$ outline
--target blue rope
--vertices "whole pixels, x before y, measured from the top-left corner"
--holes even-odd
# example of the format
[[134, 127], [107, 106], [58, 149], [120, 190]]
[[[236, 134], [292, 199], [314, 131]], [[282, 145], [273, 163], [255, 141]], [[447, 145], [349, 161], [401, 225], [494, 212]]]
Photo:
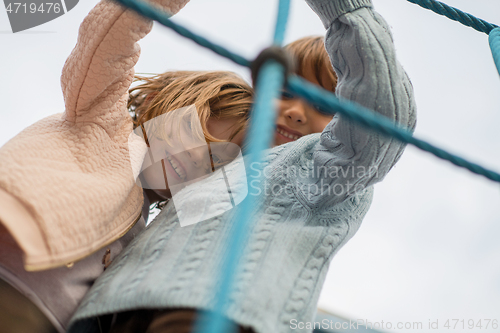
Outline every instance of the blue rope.
[[283, 44], [285, 32], [286, 30], [286, 26], [288, 19], [290, 7], [290, 0], [279, 0], [277, 20], [275, 29], [274, 40], [273, 44], [280, 46]]
[[134, 10], [147, 18], [152, 19], [171, 29], [182, 36], [190, 39], [199, 45], [211, 50], [217, 54], [229, 59], [238, 64], [246, 67], [250, 67], [250, 61], [232, 52], [221, 46], [210, 41], [199, 35], [192, 32], [186, 28], [175, 23], [170, 20], [168, 15], [159, 11], [154, 7], [143, 1], [133, 0], [114, 0], [121, 4]]
[[499, 73], [500, 75], [500, 28], [495, 28], [490, 32], [489, 37], [489, 43], [494, 61], [496, 66]]
[[[284, 83], [284, 70], [282, 66], [271, 59], [261, 67], [257, 83], [255, 101], [247, 137], [248, 147], [248, 165], [254, 166], [247, 170], [248, 189], [252, 187], [251, 182], [257, 180], [261, 174], [259, 168], [253, 167], [262, 165], [261, 161], [264, 154], [264, 150], [271, 146], [274, 135], [275, 114], [273, 106], [274, 101], [280, 97], [280, 91]], [[250, 217], [259, 197], [254, 195], [248, 195], [243, 202], [238, 205], [233, 227], [229, 233], [227, 243], [227, 249], [232, 249], [226, 255], [218, 282], [219, 288], [216, 293], [215, 314], [209, 316], [208, 326], [197, 325], [196, 333], [216, 333], [225, 332], [225, 322], [221, 316], [228, 307], [230, 302], [229, 297], [233, 284], [233, 279], [249, 233]]]
[[[256, 96], [253, 113], [250, 122], [249, 132], [247, 137], [250, 166], [261, 165], [263, 151], [271, 146], [273, 138], [275, 119], [275, 114], [273, 106], [274, 101], [279, 98], [279, 92], [282, 88], [284, 83], [284, 68], [273, 60], [265, 62], [259, 71], [256, 89]], [[227, 332], [229, 328], [222, 315], [229, 306], [229, 297], [233, 284], [234, 277], [246, 242], [246, 237], [249, 233], [250, 217], [252, 210], [257, 204], [257, 197], [250, 195], [239, 205], [235, 220], [239, 223], [235, 223], [228, 236], [227, 248], [231, 249], [224, 258], [223, 266], [220, 272], [220, 288], [215, 294], [216, 303], [213, 311], [208, 317], [208, 322], [206, 326], [202, 325], [203, 317], [198, 316], [195, 331], [201, 333], [206, 332], [210, 333]], [[279, 45], [283, 43], [290, 6], [290, 0], [280, 0], [279, 4], [273, 44]], [[251, 188], [250, 181], [258, 177], [258, 169], [252, 167], [247, 175], [248, 188]]]
[[422, 7], [433, 11], [438, 14], [445, 16], [451, 19], [459, 22], [465, 25], [473, 28], [481, 32], [489, 34], [491, 30], [499, 26], [490, 23], [484, 20], [477, 18], [470, 14], [464, 12], [456, 8], [447, 5], [441, 2], [433, 0], [407, 0], [410, 2], [418, 5]]
[[448, 161], [455, 165], [466, 169], [474, 173], [485, 177], [496, 182], [500, 182], [500, 174], [482, 167], [450, 153], [422, 140], [413, 137], [411, 133], [405, 129], [393, 124], [390, 120], [372, 111], [350, 101], [340, 101], [332, 94], [324, 89], [320, 89], [305, 80], [298, 77], [291, 77], [288, 81], [288, 87], [291, 92], [303, 98], [311, 103], [318, 105], [325, 110], [330, 110], [332, 113], [337, 112], [350, 119], [368, 128], [372, 129], [401, 141], [415, 146], [420, 149], [430, 153], [437, 157]]
[[[424, 141], [412, 138], [409, 133], [402, 134], [400, 128], [387, 121], [382, 125], [383, 120], [373, 112], [359, 112], [353, 117], [360, 123], [391, 135], [404, 142], [414, 145], [423, 150], [431, 153], [438, 157], [449, 161], [458, 166], [465, 168], [474, 173], [485, 176], [487, 178], [499, 182], [500, 178], [499, 174], [484, 168], [476, 164], [442, 150]], [[116, 0], [123, 4], [137, 10], [145, 16], [156, 20], [162, 24], [177, 31], [184, 31], [183, 36], [201, 41], [198, 44], [212, 50], [218, 54], [227, 58], [243, 66], [249, 67], [250, 62], [242, 57], [226, 50], [222, 47], [210, 42], [204, 38], [195, 34], [180, 26], [171, 22], [166, 14], [159, 12], [155, 12], [155, 8], [148, 5], [139, 0]], [[341, 102], [330, 93], [328, 97], [316, 87], [292, 75], [289, 87], [295, 92], [307, 100], [316, 104], [321, 104], [324, 109], [333, 109], [348, 116], [356, 112], [356, 108], [351, 106], [354, 103], [346, 101]], [[426, 4], [432, 9], [432, 4], [439, 4], [450, 11], [454, 11], [463, 15], [469, 15], [448, 6], [435, 1], [425, 0], [407, 0], [423, 6]], [[484, 21], [475, 19], [493, 27], [497, 27]], [[318, 102], [313, 99], [318, 97]]]
[[[500, 174], [482, 167], [434, 146], [424, 141], [414, 138], [411, 133], [372, 111], [348, 101], [340, 102], [333, 94], [317, 88], [304, 80], [292, 75], [288, 81], [288, 87], [292, 92], [325, 109], [334, 110], [360, 124], [384, 134], [413, 145], [436, 156], [494, 181], [500, 182]], [[268, 61], [261, 68], [256, 91], [256, 97], [248, 135], [249, 159], [250, 165], [261, 165], [263, 151], [270, 146], [273, 137], [275, 112], [270, 112], [274, 100], [279, 98], [279, 93], [284, 81], [284, 72], [282, 66], [273, 61]], [[195, 328], [196, 332], [220, 333], [227, 330], [226, 323], [221, 315], [228, 307], [230, 303], [229, 297], [233, 284], [232, 277], [235, 273], [244, 247], [251, 213], [257, 202], [257, 196], [249, 195], [237, 208], [237, 216], [228, 237], [228, 251], [221, 270], [221, 275], [215, 301], [215, 313], [209, 316], [208, 326], [202, 326], [198, 320]], [[181, 35], [191, 39], [200, 45], [243, 66], [250, 67], [249, 61], [169, 20], [168, 16], [158, 11], [153, 7], [138, 0], [116, 0], [124, 5], [137, 11], [148, 18], [153, 19], [172, 29]], [[490, 33], [496, 26], [434, 0], [407, 0], [483, 32]], [[289, 0], [280, 1], [274, 39], [274, 44], [282, 44], [289, 10]], [[498, 68], [498, 38], [496, 30], [490, 37], [493, 55]], [[250, 181], [257, 178], [259, 170], [251, 167], [246, 177], [251, 189]]]

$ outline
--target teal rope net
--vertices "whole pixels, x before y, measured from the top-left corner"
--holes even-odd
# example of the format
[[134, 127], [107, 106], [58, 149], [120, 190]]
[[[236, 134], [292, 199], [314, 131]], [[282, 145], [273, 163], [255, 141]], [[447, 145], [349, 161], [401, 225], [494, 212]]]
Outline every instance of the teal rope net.
[[[272, 145], [276, 112], [268, 112], [273, 109], [273, 102], [278, 98], [285, 81], [285, 74], [283, 66], [274, 61], [266, 61], [261, 68], [257, 80], [255, 95], [255, 100], [250, 121], [247, 138], [249, 165], [262, 165], [263, 151]], [[249, 195], [238, 205], [234, 224], [228, 236], [228, 247], [229, 251], [224, 261], [220, 272], [219, 287], [216, 291], [215, 306], [216, 312], [212, 312], [206, 326], [202, 326], [200, 315], [194, 331], [198, 333], [212, 333], [227, 332], [228, 330], [221, 315], [229, 305], [229, 297], [233, 284], [233, 277], [236, 272], [240, 258], [244, 249], [250, 225], [250, 218], [252, 210], [257, 204], [257, 196]], [[273, 44], [278, 45], [283, 44], [290, 6], [290, 0], [279, 0], [278, 13], [274, 35]], [[250, 180], [258, 177], [261, 171], [257, 168], [251, 168], [247, 176], [248, 188], [251, 188]]]
[[490, 33], [490, 31], [498, 27], [498, 26], [490, 23], [481, 19], [477, 18], [470, 14], [464, 12], [456, 8], [447, 5], [441, 2], [433, 0], [406, 0], [412, 3], [416, 4], [422, 7], [433, 11], [438, 14], [445, 16], [452, 20], [457, 21], [465, 25], [473, 28], [481, 32], [488, 34]]
[[273, 44], [279, 46], [283, 44], [284, 37], [286, 29], [286, 25], [288, 20], [290, 5], [290, 0], [280, 0], [279, 2], [278, 13], [275, 27], [275, 31]]
[[475, 17], [456, 8], [447, 5], [441, 2], [433, 0], [407, 0], [410, 2], [418, 5], [422, 7], [433, 11], [438, 14], [448, 17], [452, 20], [457, 21], [478, 31], [489, 34], [489, 42], [495, 64], [500, 75], [500, 28], [496, 25]]
[[[255, 99], [247, 137], [249, 165], [262, 166], [263, 151], [271, 146], [274, 134], [274, 127], [276, 114], [273, 110], [273, 102], [278, 99], [285, 80], [284, 67], [280, 64], [271, 60], [264, 63], [260, 69], [256, 84]], [[221, 315], [229, 305], [229, 298], [233, 283], [233, 279], [245, 246], [247, 235], [249, 235], [250, 218], [252, 210], [257, 204], [258, 197], [250, 195], [238, 205], [235, 218], [237, 222], [233, 224], [228, 236], [227, 248], [231, 249], [224, 259], [218, 281], [219, 287], [216, 291], [215, 312], [210, 313], [206, 326], [202, 326], [202, 317], [199, 316], [194, 332], [199, 333], [212, 333], [227, 332], [228, 328]], [[285, 29], [289, 12], [290, 0], [280, 0], [273, 44], [278, 45], [283, 44]], [[261, 167], [251, 167], [247, 175], [248, 188], [251, 188], [250, 181], [259, 177]]]
[[[423, 140], [417, 139], [407, 130], [389, 121], [384, 117], [377, 114], [355, 103], [344, 101], [340, 101], [330, 92], [328, 97], [323, 93], [319, 93], [321, 89], [306, 83], [292, 74], [288, 81], [291, 82], [298, 79], [303, 88], [292, 90], [299, 96], [309, 101], [313, 101], [311, 95], [322, 100], [314, 100], [315, 103], [320, 104], [325, 110], [333, 113], [337, 112], [348, 117], [358, 123], [363, 124], [373, 130], [389, 135], [400, 133], [396, 138], [404, 142], [415, 146], [442, 159], [444, 159], [458, 166], [496, 182], [500, 182], [500, 174], [451, 153], [442, 153], [447, 152]], [[219, 45], [211, 42], [207, 39], [192, 32], [188, 29], [177, 24], [171, 21], [165, 13], [158, 12], [154, 7], [140, 0], [115, 0], [118, 2], [130, 8], [147, 17], [155, 20], [183, 36], [189, 38], [199, 45], [207, 48], [218, 54], [231, 60], [236, 63], [246, 67], [250, 67], [251, 62], [243, 57], [232, 52]], [[289, 83], [288, 88], [293, 89]], [[328, 101], [323, 100], [324, 96]], [[329, 103], [335, 101], [333, 105]], [[407, 0], [411, 2], [416, 0]]]
[[[274, 134], [274, 124], [275, 112], [269, 112], [272, 107], [272, 102], [278, 98], [284, 82], [284, 71], [282, 66], [274, 61], [269, 61], [263, 64], [258, 77], [255, 102], [248, 132], [248, 151], [249, 165], [262, 166], [263, 151], [271, 145]], [[243, 202], [238, 205], [235, 221], [229, 234], [227, 248], [231, 249], [224, 260], [218, 281], [220, 285], [216, 298], [215, 308], [218, 313], [213, 313], [209, 318], [207, 326], [197, 326], [195, 333], [218, 333], [227, 331], [220, 314], [226, 310], [229, 304], [229, 295], [231, 290], [233, 277], [237, 269], [246, 241], [250, 224], [250, 217], [253, 209], [257, 203], [259, 196], [248, 195]], [[248, 188], [252, 187], [249, 181], [257, 179], [260, 173], [259, 167], [251, 167], [247, 174]]]
[[499, 73], [500, 75], [500, 28], [495, 28], [490, 32], [489, 37], [489, 43], [492, 53], [493, 58], [496, 66]]
[[199, 45], [208, 49], [242, 66], [249, 67], [251, 62], [243, 57], [234, 53], [219, 45], [214, 43], [199, 35], [192, 32], [186, 28], [171, 21], [166, 13], [158, 11], [156, 8], [143, 1], [131, 0], [115, 0], [125, 6], [150, 19], [154, 20], [171, 29], [178, 34], [191, 40]]
[[[409, 144], [493, 181], [500, 182], [500, 174], [414, 137], [411, 132], [386, 118], [353, 102], [341, 101], [332, 94], [294, 75], [289, 75], [287, 89], [309, 102], [313, 103], [332, 113], [336, 112], [360, 125]], [[250, 163], [262, 161], [263, 151], [270, 146], [274, 129], [274, 121], [273, 100], [277, 99], [285, 79], [283, 66], [270, 59], [261, 67], [256, 86], [256, 98], [248, 132], [247, 140]], [[237, 217], [229, 236], [229, 248], [233, 249], [224, 259], [219, 280], [219, 286], [215, 294], [215, 311], [210, 314], [208, 324], [202, 327], [198, 322], [194, 331], [199, 332], [217, 333], [226, 331], [225, 323], [221, 315], [229, 303], [228, 297], [232, 286], [232, 279], [245, 243], [250, 213], [258, 198], [249, 195], [237, 208]], [[250, 67], [250, 61], [171, 21], [168, 16], [147, 3], [137, 0], [115, 0], [120, 3], [190, 39], [202, 46], [245, 67]], [[434, 0], [407, 0], [423, 7], [462, 23], [479, 31], [490, 34], [490, 44], [494, 60], [500, 74], [500, 29], [495, 25]], [[273, 45], [283, 44], [285, 29], [290, 5], [290, 0], [280, 0]], [[259, 171], [251, 167], [247, 179], [254, 179]]]

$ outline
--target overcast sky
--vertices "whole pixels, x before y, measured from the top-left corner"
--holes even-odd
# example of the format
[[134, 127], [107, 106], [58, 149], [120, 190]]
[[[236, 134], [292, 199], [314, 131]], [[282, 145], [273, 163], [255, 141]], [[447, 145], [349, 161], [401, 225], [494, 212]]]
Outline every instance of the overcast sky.
[[[399, 163], [381, 184], [376, 185], [374, 202], [358, 233], [334, 258], [320, 300], [319, 307], [353, 319], [366, 319], [373, 322], [423, 322], [423, 330], [402, 329], [398, 332], [436, 332], [428, 327], [429, 321], [439, 320], [439, 331], [443, 330], [447, 319], [464, 320], [465, 330], [461, 330], [461, 321], [453, 332], [494, 332], [484, 328], [485, 319], [500, 319], [500, 186], [409, 146]], [[419, 113], [415, 135], [500, 172], [500, 77], [494, 66], [488, 44], [487, 36], [403, 0], [373, 0], [375, 7], [391, 25], [399, 58], [413, 82]], [[36, 120], [64, 110], [60, 81], [60, 73], [65, 60], [75, 45], [79, 24], [97, 1], [81, 0], [75, 8], [56, 20], [20, 33], [12, 34], [5, 10], [0, 9], [0, 73], [1, 118], [0, 146]], [[261, 0], [192, 0], [175, 20], [251, 59], [272, 40], [277, 1]], [[152, 33], [141, 42], [142, 53], [136, 72], [155, 73], [178, 69], [204, 70], [215, 69], [234, 70], [249, 79], [248, 71], [185, 40], [156, 23]], [[319, 20], [302, 0], [293, 0], [286, 42], [311, 34], [323, 34], [323, 28]], [[500, 24], [500, 0], [446, 0], [445, 2], [493, 23]], [[470, 318], [476, 325], [481, 318], [484, 327], [467, 330]]]

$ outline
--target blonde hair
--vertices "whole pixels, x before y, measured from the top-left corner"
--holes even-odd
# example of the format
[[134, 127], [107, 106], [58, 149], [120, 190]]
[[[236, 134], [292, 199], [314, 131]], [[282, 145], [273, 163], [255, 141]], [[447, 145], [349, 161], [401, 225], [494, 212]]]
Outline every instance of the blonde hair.
[[[324, 46], [324, 38], [321, 36], [309, 36], [297, 40], [285, 46], [285, 49], [292, 54], [295, 59], [296, 65], [295, 73], [300, 76], [304, 77], [304, 71], [307, 67], [312, 69], [316, 79], [324, 89], [334, 92], [338, 81], [336, 73], [334, 71], [327, 53]], [[322, 73], [326, 73], [329, 83], [323, 81]]]
[[207, 121], [211, 117], [218, 119], [237, 119], [234, 129], [229, 141], [237, 134], [246, 128], [253, 99], [253, 90], [243, 79], [233, 73], [225, 71], [213, 71], [209, 72], [195, 71], [173, 71], [149, 77], [143, 76], [136, 76], [134, 80], [143, 82], [129, 91], [128, 109], [132, 114], [134, 122], [134, 127], [140, 126], [147, 121], [166, 113], [190, 105], [195, 105], [205, 137], [208, 142], [218, 142], [222, 141], [212, 136], [207, 129]]

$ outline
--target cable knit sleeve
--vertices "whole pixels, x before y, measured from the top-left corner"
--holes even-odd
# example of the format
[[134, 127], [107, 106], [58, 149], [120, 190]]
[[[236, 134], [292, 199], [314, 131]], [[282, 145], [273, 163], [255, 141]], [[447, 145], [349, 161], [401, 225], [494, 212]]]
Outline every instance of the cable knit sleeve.
[[[416, 122], [416, 110], [412, 86], [407, 75], [397, 60], [391, 33], [385, 20], [372, 9], [371, 0], [306, 0], [312, 9], [317, 13], [327, 30], [325, 41], [325, 46], [339, 80], [336, 93], [339, 98], [354, 101], [386, 117], [403, 126], [413, 130]], [[361, 127], [337, 114], [322, 133], [313, 155], [314, 165], [320, 178], [315, 179], [322, 190], [310, 197], [314, 204], [325, 202], [332, 204], [340, 202], [369, 186], [383, 179], [387, 173], [395, 164], [403, 152], [405, 145], [397, 141]]]
[[[62, 73], [61, 82], [66, 105], [65, 120], [72, 122], [94, 122], [101, 126], [112, 136], [128, 117], [126, 106], [128, 95], [127, 91], [133, 79], [134, 71], [133, 67], [139, 59], [140, 48], [137, 42], [150, 32], [152, 26], [152, 22], [110, 0], [103, 0], [90, 12], [81, 25], [76, 46], [67, 60]], [[154, 5], [170, 14], [176, 14], [189, 0], [156, 0]]]

